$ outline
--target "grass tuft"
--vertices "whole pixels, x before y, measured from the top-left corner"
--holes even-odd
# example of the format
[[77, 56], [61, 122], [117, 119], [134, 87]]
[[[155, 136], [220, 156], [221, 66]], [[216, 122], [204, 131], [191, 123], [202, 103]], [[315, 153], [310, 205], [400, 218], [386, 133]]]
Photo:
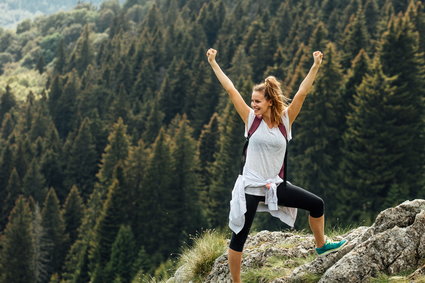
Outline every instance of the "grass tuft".
[[226, 238], [223, 233], [212, 230], [208, 230], [194, 239], [193, 247], [188, 247], [184, 249], [178, 262], [178, 266], [184, 266], [184, 276], [187, 282], [191, 281], [198, 282], [202, 282], [206, 275], [210, 272], [215, 260], [224, 253], [227, 247], [226, 242]]

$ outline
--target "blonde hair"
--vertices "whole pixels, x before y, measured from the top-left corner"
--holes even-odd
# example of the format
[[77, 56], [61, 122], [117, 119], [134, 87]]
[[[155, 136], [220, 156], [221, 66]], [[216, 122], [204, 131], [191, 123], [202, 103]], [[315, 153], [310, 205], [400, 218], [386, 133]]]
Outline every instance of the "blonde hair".
[[279, 125], [281, 122], [281, 116], [283, 115], [283, 111], [288, 107], [290, 99], [282, 94], [284, 93], [281, 88], [281, 83], [273, 76], [268, 76], [263, 83], [258, 84], [253, 87], [253, 91], [258, 91], [263, 93], [266, 100], [272, 101], [271, 110], [271, 121], [273, 125]]

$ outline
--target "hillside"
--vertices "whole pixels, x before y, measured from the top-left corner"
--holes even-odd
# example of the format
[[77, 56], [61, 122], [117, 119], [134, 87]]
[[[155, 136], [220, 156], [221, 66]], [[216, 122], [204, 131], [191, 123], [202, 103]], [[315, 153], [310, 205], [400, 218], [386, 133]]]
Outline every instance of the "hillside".
[[[380, 211], [407, 200], [425, 198], [424, 99], [425, 95], [424, 50], [424, 1], [390, 0], [284, 0], [237, 0], [131, 0], [121, 5], [115, 0], [109, 0], [96, 7], [82, 3], [72, 10], [24, 21], [13, 30], [0, 29], [0, 282], [131, 282], [137, 274], [149, 277], [164, 274], [185, 245], [193, 242], [193, 236], [207, 229], [226, 229], [231, 189], [239, 171], [244, 126], [208, 64], [205, 53], [209, 46], [218, 50], [217, 60], [249, 105], [253, 85], [272, 74], [280, 80], [288, 97], [293, 96], [313, 62], [312, 52], [320, 49], [324, 54], [324, 59], [315, 82], [292, 129], [293, 137], [289, 145], [288, 177], [291, 182], [310, 191], [325, 199], [327, 227], [371, 226]], [[254, 223], [254, 230], [284, 230], [289, 227], [259, 214]], [[306, 213], [300, 210], [295, 229], [308, 228]]]
[[[242, 269], [242, 279], [244, 283], [264, 282], [281, 283], [298, 282], [309, 283], [318, 282], [322, 283], [345, 282], [403, 282], [416, 283], [425, 282], [425, 200], [416, 200], [405, 202], [395, 207], [382, 211], [370, 227], [362, 226], [338, 236], [333, 236], [334, 240], [348, 239], [348, 243], [343, 249], [335, 253], [324, 256], [316, 257], [314, 250], [314, 240], [312, 236], [293, 232], [276, 232], [262, 231], [249, 237], [244, 254]], [[227, 262], [227, 252], [216, 259], [214, 263], [202, 278], [192, 272], [197, 268], [183, 264], [179, 267], [174, 276], [166, 281], [167, 283], [190, 282], [222, 283], [231, 282]]]

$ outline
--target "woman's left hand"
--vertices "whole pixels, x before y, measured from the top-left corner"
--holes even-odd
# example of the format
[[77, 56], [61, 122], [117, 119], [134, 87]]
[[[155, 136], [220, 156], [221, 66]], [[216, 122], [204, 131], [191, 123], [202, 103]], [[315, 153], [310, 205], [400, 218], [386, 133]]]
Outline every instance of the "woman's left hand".
[[314, 53], [313, 51], [314, 63], [314, 64], [320, 66], [321, 62], [322, 64], [323, 53], [320, 51], [315, 51]]

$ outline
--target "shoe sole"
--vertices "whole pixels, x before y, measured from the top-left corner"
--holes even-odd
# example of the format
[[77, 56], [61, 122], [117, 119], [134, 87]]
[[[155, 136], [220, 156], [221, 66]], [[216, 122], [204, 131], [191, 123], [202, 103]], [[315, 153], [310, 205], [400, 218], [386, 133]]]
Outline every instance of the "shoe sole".
[[317, 255], [320, 257], [320, 256], [324, 256], [337, 251], [339, 250], [346, 245], [348, 241], [345, 241], [341, 246], [335, 249], [329, 250], [323, 253]]

